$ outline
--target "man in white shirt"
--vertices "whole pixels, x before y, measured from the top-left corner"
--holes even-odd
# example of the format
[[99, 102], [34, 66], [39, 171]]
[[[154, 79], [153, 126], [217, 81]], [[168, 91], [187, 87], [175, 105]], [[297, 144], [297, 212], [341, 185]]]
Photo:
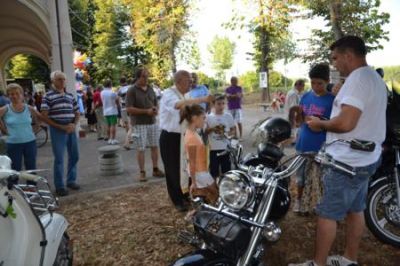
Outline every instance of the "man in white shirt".
[[[316, 210], [318, 215], [316, 247], [314, 260], [301, 264], [289, 264], [293, 265], [311, 265], [316, 266], [333, 265], [344, 266], [357, 265], [357, 256], [365, 225], [363, 212], [366, 207], [366, 201], [369, 177], [373, 175], [380, 163], [381, 145], [385, 138], [387, 94], [384, 82], [376, 72], [367, 65], [366, 58], [367, 51], [363, 40], [354, 36], [346, 36], [333, 43], [330, 48], [332, 52], [331, 57], [334, 65], [341, 75], [347, 78], [335, 99], [330, 120], [324, 121], [314, 117], [309, 118], [307, 124], [314, 131], [327, 130], [327, 143], [340, 139], [345, 140], [359, 139], [374, 142], [376, 148], [371, 152], [355, 150], [348, 145], [341, 143], [335, 143], [327, 148], [327, 152], [336, 160], [351, 166], [357, 175], [353, 177], [332, 168], [328, 168], [323, 177], [324, 195]], [[343, 256], [328, 256], [331, 246], [335, 239], [337, 222], [344, 219], [346, 223], [346, 244]]]
[[291, 107], [299, 105], [301, 97], [302, 97], [305, 85], [305, 83], [303, 79], [299, 79], [295, 81], [294, 88], [293, 88], [288, 92], [285, 98], [284, 110], [286, 114], [288, 114]]
[[118, 111], [119, 101], [117, 94], [112, 91], [112, 83], [110, 79], [106, 79], [104, 83], [104, 88], [101, 94], [101, 98], [103, 105], [103, 113], [106, 121], [107, 129], [108, 144], [114, 145], [120, 143], [115, 139], [116, 133], [116, 128]]
[[178, 211], [186, 211], [187, 207], [185, 203], [185, 199], [182, 191], [180, 182], [181, 174], [181, 162], [180, 158], [181, 154], [181, 134], [182, 132], [180, 122], [180, 110], [187, 105], [204, 103], [203, 102], [212, 102], [212, 96], [208, 96], [194, 99], [185, 99], [183, 95], [189, 91], [191, 84], [191, 76], [189, 72], [181, 70], [174, 73], [174, 79], [175, 87], [165, 90], [161, 99], [160, 106], [160, 126], [161, 130], [160, 141], [160, 151], [162, 160], [164, 164], [168, 193], [172, 202]]

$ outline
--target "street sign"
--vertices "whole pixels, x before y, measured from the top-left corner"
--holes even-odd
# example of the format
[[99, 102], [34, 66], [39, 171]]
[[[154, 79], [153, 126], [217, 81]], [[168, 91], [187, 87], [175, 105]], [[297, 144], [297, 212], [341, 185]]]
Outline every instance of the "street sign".
[[259, 75], [259, 82], [260, 88], [266, 88], [268, 87], [267, 80], [267, 72], [260, 72]]

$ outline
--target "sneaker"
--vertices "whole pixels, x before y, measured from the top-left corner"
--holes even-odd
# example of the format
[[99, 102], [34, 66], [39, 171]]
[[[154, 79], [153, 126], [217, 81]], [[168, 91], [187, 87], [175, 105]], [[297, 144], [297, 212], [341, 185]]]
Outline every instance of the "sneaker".
[[159, 169], [157, 168], [153, 170], [153, 177], [157, 177], [161, 178], [165, 176], [165, 173]]
[[327, 266], [358, 266], [357, 262], [352, 261], [342, 256], [338, 255], [332, 255], [334, 256], [329, 256], [327, 259]]
[[80, 186], [79, 185], [75, 183], [70, 183], [72, 184], [67, 184], [67, 187], [73, 190], [79, 190], [80, 188]]
[[69, 194], [67, 190], [64, 188], [59, 188], [61, 189], [56, 189], [56, 195], [61, 197], [66, 196]]
[[115, 139], [113, 139], [111, 144], [114, 145], [120, 144], [119, 143], [119, 141]]
[[112, 142], [114, 141], [111, 139], [109, 139], [108, 142], [109, 146], [110, 145], [114, 144]]
[[293, 212], [298, 213], [300, 212], [302, 208], [301, 207], [301, 200], [297, 199], [296, 199], [294, 203], [293, 210]]
[[146, 180], [147, 182], [146, 175], [145, 171], [141, 171], [139, 175], [138, 180], [141, 182], [146, 182]]
[[303, 263], [295, 264], [297, 263], [291, 263], [287, 265], [289, 266], [317, 266], [319, 265], [314, 262], [315, 261], [310, 260], [308, 261], [307, 261]]

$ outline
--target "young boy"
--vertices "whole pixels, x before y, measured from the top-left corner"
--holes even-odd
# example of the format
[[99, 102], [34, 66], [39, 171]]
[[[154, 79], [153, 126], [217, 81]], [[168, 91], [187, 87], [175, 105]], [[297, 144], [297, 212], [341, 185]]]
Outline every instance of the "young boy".
[[[325, 141], [326, 137], [326, 132], [313, 132], [304, 121], [307, 121], [308, 117], [315, 116], [325, 120], [330, 118], [333, 102], [335, 97], [327, 91], [327, 86], [329, 82], [329, 65], [325, 64], [317, 64], [310, 70], [309, 75], [312, 89], [303, 95], [300, 101], [300, 106], [302, 113], [297, 115], [302, 117], [303, 122], [300, 127], [300, 132], [296, 144], [296, 150], [298, 153], [307, 152], [318, 152]], [[308, 179], [307, 184], [315, 183], [319, 183], [319, 172], [312, 164], [311, 160], [301, 167], [296, 174], [297, 184], [297, 198], [294, 204], [293, 211], [296, 212], [308, 212], [312, 208], [311, 203], [308, 199], [311, 198], [312, 189], [307, 189], [306, 197], [302, 200], [303, 196], [303, 192], [306, 182], [306, 178]], [[318, 194], [318, 190], [313, 192]], [[317, 200], [319, 200], [317, 195]]]
[[231, 114], [224, 112], [226, 103], [224, 95], [217, 94], [213, 103], [214, 109], [207, 117], [207, 126], [206, 133], [209, 134], [210, 154], [210, 165], [209, 163], [210, 172], [213, 178], [217, 178], [221, 174], [225, 173], [231, 169], [231, 164], [229, 154], [225, 154], [220, 156], [217, 155], [223, 152], [227, 149], [227, 144], [226, 140], [224, 140], [222, 135], [226, 133], [229, 135], [235, 135], [236, 128], [234, 119]]

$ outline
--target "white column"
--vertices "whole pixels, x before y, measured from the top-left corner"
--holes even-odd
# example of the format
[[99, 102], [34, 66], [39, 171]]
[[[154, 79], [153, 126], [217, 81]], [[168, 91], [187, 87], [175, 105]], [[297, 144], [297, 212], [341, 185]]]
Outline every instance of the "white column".
[[52, 44], [52, 54], [51, 71], [58, 70], [62, 70], [66, 74], [67, 80], [67, 91], [76, 95], [75, 84], [75, 75], [73, 65], [73, 46], [71, 29], [69, 16], [68, 5], [68, 1], [64, 0], [52, 0], [54, 1], [49, 1], [50, 21]]

